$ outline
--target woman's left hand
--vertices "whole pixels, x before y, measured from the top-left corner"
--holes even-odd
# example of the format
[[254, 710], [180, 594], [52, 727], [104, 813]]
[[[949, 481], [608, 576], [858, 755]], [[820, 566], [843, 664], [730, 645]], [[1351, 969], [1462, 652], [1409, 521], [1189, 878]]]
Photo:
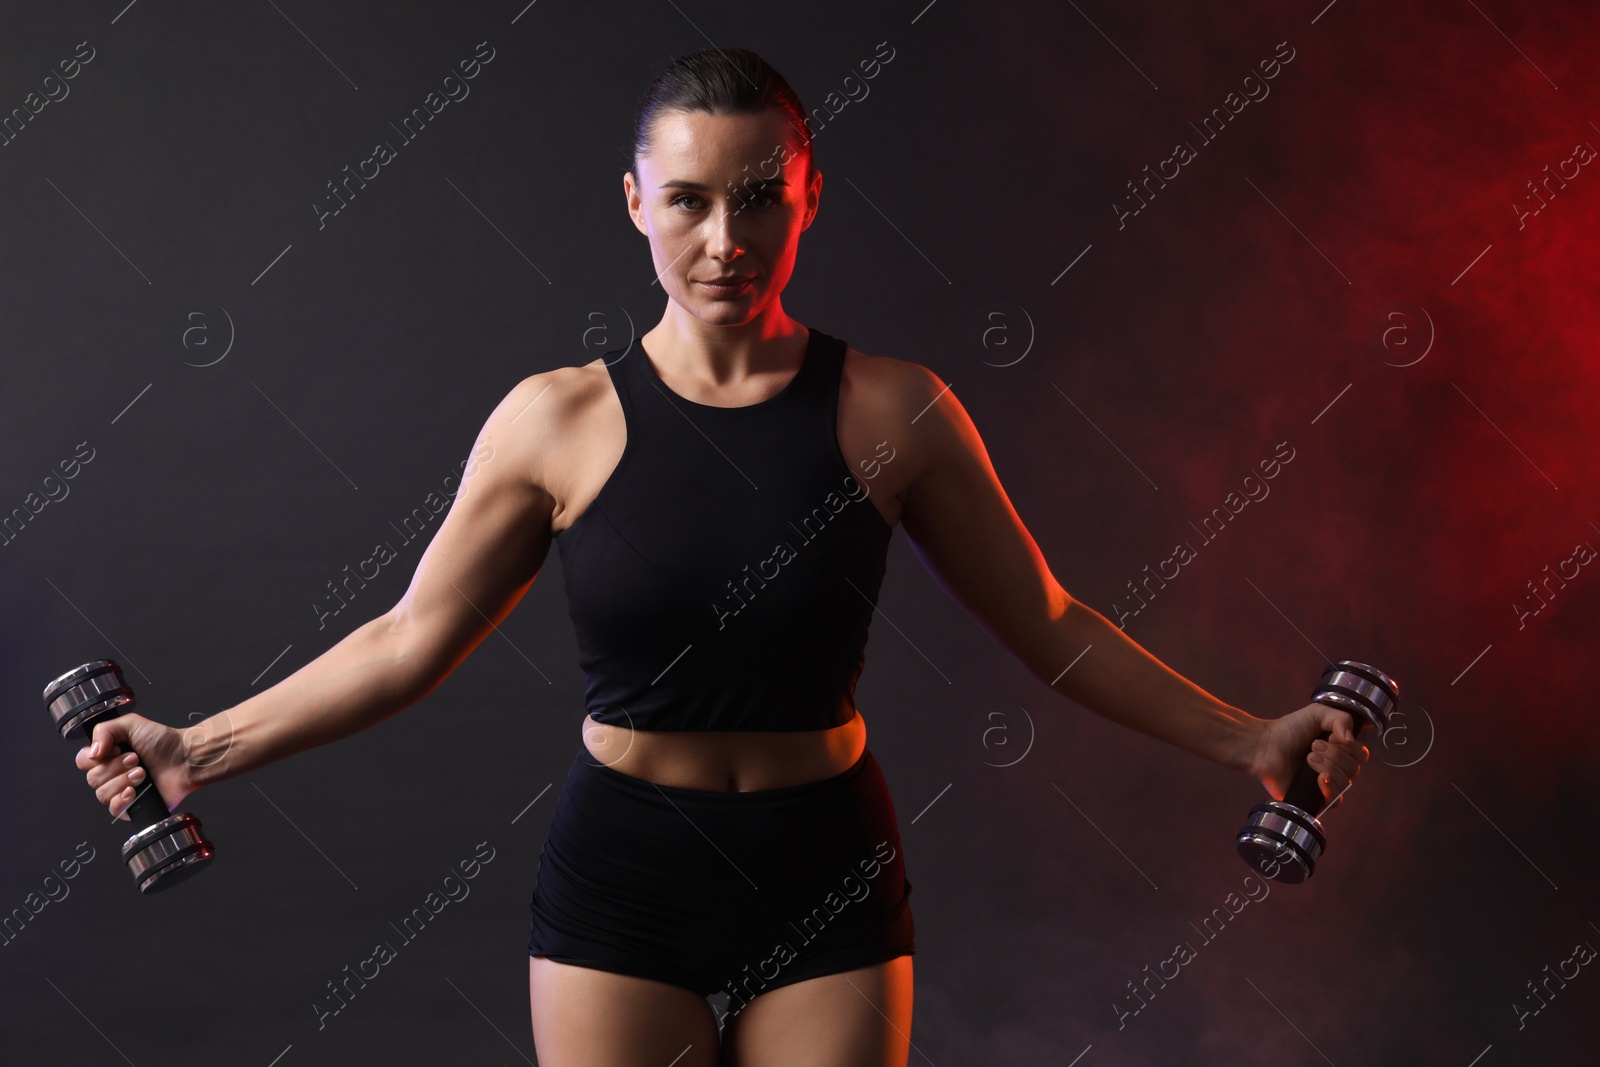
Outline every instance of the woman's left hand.
[[[1274, 800], [1281, 800], [1302, 763], [1307, 763], [1318, 772], [1318, 785], [1326, 802], [1337, 796], [1351, 783], [1370, 754], [1369, 749], [1355, 740], [1351, 713], [1317, 702], [1313, 702], [1280, 718], [1266, 721], [1248, 773], [1260, 781]], [[1315, 740], [1324, 731], [1331, 732], [1328, 741]], [[1341, 797], [1324, 810], [1330, 810], [1343, 801]]]

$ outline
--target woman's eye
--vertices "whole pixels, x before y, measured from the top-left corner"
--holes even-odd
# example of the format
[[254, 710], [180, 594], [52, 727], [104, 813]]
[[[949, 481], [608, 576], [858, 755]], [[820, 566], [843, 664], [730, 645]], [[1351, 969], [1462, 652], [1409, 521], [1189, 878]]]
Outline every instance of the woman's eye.
[[[767, 208], [782, 202], [768, 191], [759, 190], [742, 199], [739, 204], [739, 208], [752, 205], [759, 208]], [[668, 205], [686, 211], [698, 210], [703, 204], [700, 198], [694, 194], [684, 193], [670, 200]]]

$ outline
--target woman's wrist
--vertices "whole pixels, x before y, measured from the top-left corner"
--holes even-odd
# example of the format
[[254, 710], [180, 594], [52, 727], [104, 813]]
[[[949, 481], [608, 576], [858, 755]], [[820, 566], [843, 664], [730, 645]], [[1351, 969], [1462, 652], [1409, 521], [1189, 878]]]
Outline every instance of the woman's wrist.
[[189, 793], [210, 782], [226, 776], [225, 760], [231, 750], [234, 738], [227, 712], [221, 712], [194, 725], [179, 729], [180, 748], [183, 754], [183, 769]]
[[1261, 752], [1271, 720], [1256, 717], [1235, 707], [1232, 711], [1237, 718], [1233, 726], [1234, 739], [1223, 762], [1233, 770], [1254, 776], [1259, 765]]

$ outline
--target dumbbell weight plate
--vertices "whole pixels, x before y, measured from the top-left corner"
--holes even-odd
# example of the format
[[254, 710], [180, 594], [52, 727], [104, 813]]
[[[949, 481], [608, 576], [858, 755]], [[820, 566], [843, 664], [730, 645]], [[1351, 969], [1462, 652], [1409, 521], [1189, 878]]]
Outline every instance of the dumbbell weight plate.
[[214, 857], [213, 846], [203, 837], [199, 820], [187, 813], [176, 813], [132, 835], [122, 846], [122, 856], [142, 893], [149, 894], [171, 888], [204, 869]]

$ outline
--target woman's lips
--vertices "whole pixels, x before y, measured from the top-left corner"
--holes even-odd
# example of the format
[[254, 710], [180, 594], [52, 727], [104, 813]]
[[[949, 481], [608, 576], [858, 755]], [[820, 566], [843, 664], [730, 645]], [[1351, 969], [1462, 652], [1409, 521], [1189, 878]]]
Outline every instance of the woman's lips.
[[726, 280], [703, 280], [697, 281], [713, 295], [721, 297], [730, 297], [742, 295], [749, 287], [754, 280], [754, 276], [746, 276], [742, 278]]

